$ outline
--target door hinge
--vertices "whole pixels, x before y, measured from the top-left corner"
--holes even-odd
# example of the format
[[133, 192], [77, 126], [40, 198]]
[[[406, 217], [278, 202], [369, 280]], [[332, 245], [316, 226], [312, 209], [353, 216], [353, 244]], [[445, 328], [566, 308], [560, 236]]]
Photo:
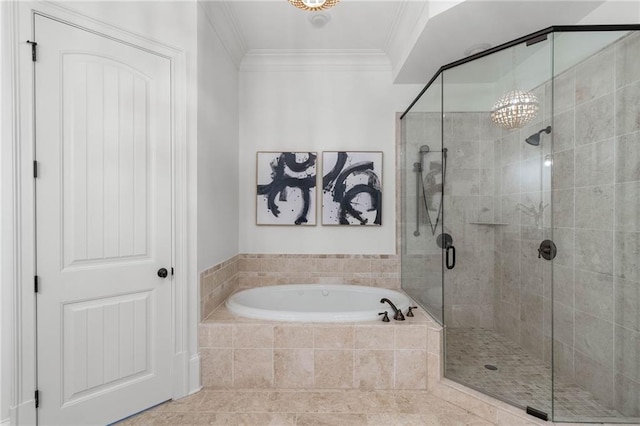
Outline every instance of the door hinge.
[[38, 177], [38, 162], [34, 160], [33, 163], [33, 177], [36, 178]]
[[35, 407], [38, 408], [39, 406], [39, 390], [35, 390], [35, 396], [34, 394], [35, 403]]
[[32, 52], [32, 61], [35, 62], [36, 62], [37, 58], [36, 47], [38, 44], [37, 42], [27, 40], [27, 44], [31, 44]]
[[34, 289], [35, 293], [38, 293], [39, 291], [39, 278], [36, 274], [36, 276], [34, 276]]

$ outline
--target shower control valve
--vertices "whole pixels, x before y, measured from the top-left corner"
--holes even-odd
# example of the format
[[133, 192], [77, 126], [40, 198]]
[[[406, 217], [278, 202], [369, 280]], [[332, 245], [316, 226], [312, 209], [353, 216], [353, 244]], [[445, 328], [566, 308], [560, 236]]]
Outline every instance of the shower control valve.
[[550, 239], [542, 241], [538, 250], [538, 258], [543, 258], [547, 260], [552, 260], [556, 257], [557, 251], [556, 245]]

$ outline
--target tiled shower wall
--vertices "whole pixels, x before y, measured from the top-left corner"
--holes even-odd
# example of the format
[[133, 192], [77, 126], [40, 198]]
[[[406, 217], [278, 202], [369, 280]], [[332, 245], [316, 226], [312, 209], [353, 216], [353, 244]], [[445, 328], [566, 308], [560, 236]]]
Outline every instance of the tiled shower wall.
[[[434, 310], [440, 309], [442, 281], [442, 252], [436, 243], [436, 238], [443, 231], [452, 235], [456, 249], [456, 268], [446, 271], [444, 291], [444, 314], [448, 325], [454, 327], [479, 327], [492, 328], [494, 323], [493, 302], [494, 275], [493, 228], [477, 225], [477, 222], [493, 222], [493, 142], [499, 132], [491, 124], [488, 113], [471, 113], [447, 112], [443, 122], [440, 113], [410, 113], [405, 118], [403, 147], [404, 153], [404, 181], [407, 187], [402, 189], [402, 213], [403, 287], [415, 297]], [[419, 151], [422, 145], [428, 145], [432, 152], [423, 157], [423, 176], [431, 170], [430, 162], [441, 162], [441, 134], [448, 150], [445, 166], [445, 180], [444, 218], [433, 233], [427, 222], [426, 213], [421, 196], [416, 193], [416, 173], [413, 167], [414, 162], [420, 161]], [[416, 228], [416, 214], [420, 215], [419, 235], [413, 235]], [[438, 214], [434, 210], [430, 215], [434, 221]]]
[[[458, 113], [445, 111], [444, 138], [449, 155], [444, 231], [452, 234], [458, 254], [456, 268], [445, 273], [445, 317], [448, 325], [460, 327], [491, 326], [539, 358], [551, 362], [551, 339], [554, 334], [554, 370], [590, 391], [605, 404], [629, 416], [640, 416], [640, 155], [640, 35], [634, 33], [534, 90], [542, 105], [537, 121], [518, 131], [502, 132], [492, 125], [487, 113]], [[405, 286], [438, 285], [421, 276], [432, 257], [435, 272], [439, 270], [440, 256], [428, 253], [429, 237], [421, 237], [423, 246], [412, 238], [415, 216], [412, 159], [427, 138], [440, 132], [436, 113], [412, 113], [406, 117], [405, 176], [403, 224], [403, 278]], [[559, 252], [553, 263], [537, 258], [539, 243], [552, 235]], [[552, 124], [552, 135], [542, 134], [538, 148], [525, 144], [525, 138]], [[545, 159], [553, 162], [553, 178], [550, 166], [545, 166]], [[474, 225], [470, 222], [484, 222], [488, 225]]]
[[554, 293], [554, 341], [556, 371], [569, 376], [596, 395], [605, 403], [627, 416], [640, 416], [640, 34], [636, 33], [617, 42], [555, 79], [554, 94], [554, 128], [553, 233], [559, 252], [553, 271]]
[[542, 133], [540, 146], [532, 146], [525, 143], [525, 139], [551, 124], [551, 88], [548, 83], [533, 90], [540, 104], [540, 111], [533, 123], [519, 130], [504, 131], [493, 143], [494, 169], [492, 186], [494, 190], [495, 250], [495, 281], [494, 296], [496, 330], [518, 344], [538, 359], [550, 361], [550, 345], [544, 345], [544, 327], [550, 327], [550, 303], [543, 304], [545, 295], [551, 301], [550, 261], [538, 258], [537, 250], [542, 240], [549, 238], [551, 221], [551, 167], [545, 160], [550, 161], [550, 135]]
[[[419, 152], [422, 145], [428, 145], [431, 151], [423, 157], [423, 164], [428, 171], [430, 162], [441, 163], [441, 115], [437, 113], [415, 113], [411, 112], [402, 121], [402, 139], [398, 139], [398, 147], [401, 159], [398, 181], [406, 185], [398, 191], [398, 202], [402, 207], [398, 215], [401, 219], [399, 234], [400, 246], [402, 253], [402, 287], [440, 319], [442, 312], [441, 306], [442, 273], [441, 269], [442, 253], [435, 241], [441, 230], [439, 225], [435, 231], [427, 224], [427, 214], [422, 196], [417, 194], [422, 188], [417, 188], [419, 175], [414, 168], [414, 164], [420, 162], [421, 158]], [[434, 222], [436, 217], [435, 212], [430, 212]], [[416, 215], [420, 215], [420, 222], [416, 222]]]
[[232, 293], [239, 288], [248, 288], [268, 285], [291, 284], [346, 284], [363, 285], [396, 289], [400, 288], [400, 263], [399, 256], [393, 255], [301, 255], [279, 254], [240, 254], [224, 262], [206, 270], [200, 274], [201, 308], [201, 320], [205, 319], [217, 307]]
[[492, 123], [488, 112], [457, 112], [445, 111], [445, 117], [443, 123], [443, 137], [447, 153], [444, 200], [444, 232], [451, 233], [456, 253], [455, 269], [445, 271], [444, 301], [444, 314], [447, 325], [454, 327], [471, 327], [494, 328], [494, 301], [493, 297], [495, 282], [494, 226], [484, 223], [494, 224], [495, 191], [492, 178], [494, 163], [492, 146], [499, 131]]

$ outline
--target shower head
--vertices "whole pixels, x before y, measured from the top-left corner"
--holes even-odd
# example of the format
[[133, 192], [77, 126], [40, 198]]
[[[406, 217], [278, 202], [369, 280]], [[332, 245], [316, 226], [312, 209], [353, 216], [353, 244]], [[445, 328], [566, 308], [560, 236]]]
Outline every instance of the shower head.
[[540, 144], [540, 135], [543, 131], [544, 132], [548, 135], [551, 131], [551, 126], [547, 126], [547, 127], [541, 130], [525, 139], [525, 142], [533, 146], [539, 146]]
[[420, 148], [419, 153], [421, 154], [425, 154], [431, 151], [428, 145], [422, 145]]

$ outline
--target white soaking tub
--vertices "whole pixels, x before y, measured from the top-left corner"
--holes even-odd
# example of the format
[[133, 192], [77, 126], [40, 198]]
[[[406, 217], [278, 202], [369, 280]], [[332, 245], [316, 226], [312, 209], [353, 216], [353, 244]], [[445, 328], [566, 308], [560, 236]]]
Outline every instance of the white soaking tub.
[[280, 321], [303, 322], [353, 322], [381, 320], [380, 312], [387, 311], [389, 318], [393, 321], [393, 310], [388, 303], [381, 303], [381, 298], [389, 298], [404, 314], [412, 303], [411, 299], [401, 292], [389, 289], [352, 285], [325, 285], [319, 284], [307, 285], [298, 284], [294, 285], [281, 285], [253, 288], [233, 294], [226, 302], [226, 307], [234, 314], [248, 318]]

